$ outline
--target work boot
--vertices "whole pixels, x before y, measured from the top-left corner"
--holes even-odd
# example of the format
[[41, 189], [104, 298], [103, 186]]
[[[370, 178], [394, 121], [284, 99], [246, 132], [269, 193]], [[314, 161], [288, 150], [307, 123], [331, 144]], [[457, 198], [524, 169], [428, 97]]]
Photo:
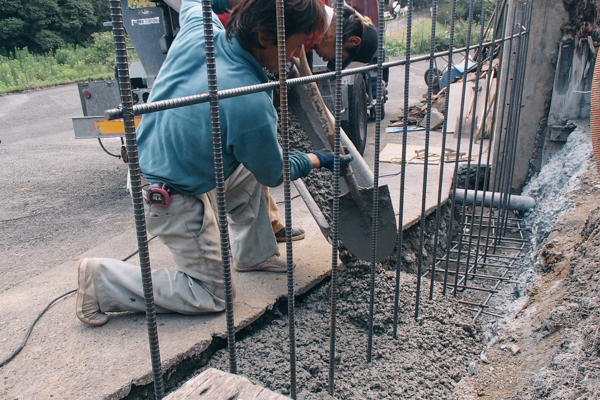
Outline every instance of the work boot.
[[[295, 241], [303, 239], [306, 235], [304, 230], [302, 228], [296, 227], [292, 227], [292, 241]], [[286, 242], [285, 229], [285, 227], [275, 233], [276, 241], [279, 242]]]
[[[281, 258], [277, 255], [274, 255], [262, 262], [250, 267], [238, 268], [234, 266], [234, 270], [241, 272], [259, 271], [276, 272], [287, 272], [287, 261]], [[292, 267], [295, 268], [295, 262]]]
[[78, 287], [76, 303], [76, 314], [79, 320], [88, 325], [93, 326], [100, 326], [108, 322], [108, 316], [100, 311], [99, 303], [95, 293], [95, 289], [92, 279], [92, 269], [96, 260], [92, 258], [84, 258], [80, 260], [78, 267]]

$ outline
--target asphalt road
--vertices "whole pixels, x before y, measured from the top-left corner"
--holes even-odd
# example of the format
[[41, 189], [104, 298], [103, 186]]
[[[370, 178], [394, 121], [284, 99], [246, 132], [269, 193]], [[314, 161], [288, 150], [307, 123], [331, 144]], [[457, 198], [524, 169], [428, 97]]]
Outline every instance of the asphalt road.
[[[5, 290], [70, 259], [76, 264], [80, 254], [133, 225], [133, 213], [130, 198], [125, 188], [127, 167], [123, 162], [105, 154], [96, 140], [75, 140], [70, 117], [83, 115], [76, 84], [55, 87], [0, 97], [0, 155], [2, 162], [0, 181], [3, 191], [0, 207], [0, 246], [2, 253], [0, 260], [0, 292]], [[120, 142], [113, 140], [105, 145], [115, 152], [120, 146]]]

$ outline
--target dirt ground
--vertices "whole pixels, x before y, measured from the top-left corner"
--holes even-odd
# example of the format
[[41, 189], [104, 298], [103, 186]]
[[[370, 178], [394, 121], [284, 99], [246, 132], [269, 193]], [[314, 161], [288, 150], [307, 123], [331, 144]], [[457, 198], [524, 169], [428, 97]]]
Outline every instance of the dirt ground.
[[[540, 398], [559, 399], [596, 399], [600, 394], [600, 358], [598, 297], [600, 293], [600, 211], [598, 200], [600, 193], [600, 182], [594, 161], [584, 165], [581, 175], [574, 177], [555, 175], [555, 186], [571, 186], [572, 190], [559, 200], [559, 208], [548, 212], [555, 215], [553, 225], [539, 224], [540, 251], [531, 255], [540, 274], [536, 284], [529, 291], [526, 303], [517, 313], [515, 318], [500, 329], [476, 364], [473, 374], [463, 379], [455, 392], [456, 399], [536, 399]], [[559, 191], [551, 192], [542, 188], [536, 188], [539, 199], [550, 203], [557, 202]], [[575, 153], [571, 153], [559, 166], [575, 162]]]

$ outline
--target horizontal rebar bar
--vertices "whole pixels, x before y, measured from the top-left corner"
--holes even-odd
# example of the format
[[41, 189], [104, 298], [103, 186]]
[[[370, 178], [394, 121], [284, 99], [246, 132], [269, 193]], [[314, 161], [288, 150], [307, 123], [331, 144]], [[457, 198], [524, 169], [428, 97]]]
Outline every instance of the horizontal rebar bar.
[[484, 314], [492, 316], [499, 318], [503, 318], [506, 316], [502, 315], [493, 313], [488, 311], [482, 310], [476, 310], [468, 308], [466, 309], [473, 312], [478, 312]]
[[474, 306], [485, 308], [491, 307], [488, 305], [481, 304], [479, 303], [475, 303], [463, 300], [458, 300], [459, 303]]
[[[510, 280], [512, 279], [502, 276], [489, 275], [474, 273], [476, 274], [470, 273], [468, 273], [467, 277], [469, 277], [488, 280], [496, 280], [514, 284], [519, 283], [518, 281]], [[465, 277], [465, 273], [463, 272], [458, 274], [459, 279], [460, 277], [464, 278]], [[456, 275], [455, 271], [449, 271], [448, 274], [451, 275]], [[436, 273], [438, 270], [441, 271], [443, 270], [436, 269]]]
[[[521, 258], [518, 256], [508, 256], [492, 254], [486, 254], [486, 257], [491, 257], [507, 259], [514, 259]], [[454, 253], [458, 253], [458, 251], [456, 250], [450, 250], [450, 252]], [[473, 255], [474, 257], [474, 254], [470, 254]]]
[[[505, 246], [499, 245], [495, 247], [498, 249], [515, 250], [522, 250], [522, 248], [518, 247]], [[458, 242], [453, 242], [453, 244], [458, 244]], [[462, 235], [466, 237], [468, 236], [466, 235]]]
[[[133, 115], [139, 115], [197, 104], [204, 103], [209, 101], [209, 97], [208, 93], [201, 93], [201, 94], [137, 105], [133, 106]], [[255, 93], [263, 91], [273, 90], [279, 87], [279, 81], [268, 82], [268, 83], [246, 86], [238, 88], [222, 90], [217, 92], [217, 96], [219, 100]], [[287, 86], [291, 87], [324, 80], [331, 80], [335, 78], [335, 72], [329, 72], [306, 77], [295, 78], [287, 80]], [[377, 69], [377, 65], [372, 65], [363, 67], [347, 69], [341, 72], [342, 76], [350, 76], [359, 73], [374, 71]], [[123, 112], [121, 108], [107, 109], [104, 114], [104, 118], [108, 120], [118, 119], [123, 117]], [[385, 69], [406, 64], [408, 60], [400, 60], [387, 62], [382, 64], [382, 68]], [[410, 58], [410, 62], [424, 61], [429, 59], [430, 55], [429, 54], [417, 57]], [[433, 54], [435, 58], [448, 55], [450, 51], [444, 51]], [[455, 50], [455, 52], [465, 51], [466, 47]], [[512, 37], [504, 37], [504, 41], [510, 40]], [[519, 35], [513, 35], [515, 38]], [[484, 42], [488, 44], [492, 42]]]
[[[519, 264], [507, 265], [491, 263], [483, 262], [476, 263], [480, 266], [486, 267], [497, 268], [519, 268], [524, 266], [523, 264]], [[450, 259], [449, 262], [455, 262], [458, 260], [456, 259]], [[441, 259], [438, 259], [438, 261], [445, 261], [445, 258]], [[483, 258], [482, 254], [479, 256]]]

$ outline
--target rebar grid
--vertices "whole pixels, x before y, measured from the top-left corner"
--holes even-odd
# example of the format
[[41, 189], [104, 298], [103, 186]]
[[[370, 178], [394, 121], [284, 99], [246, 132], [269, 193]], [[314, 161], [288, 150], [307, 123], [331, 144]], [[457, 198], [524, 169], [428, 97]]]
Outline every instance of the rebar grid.
[[[476, 244], [486, 249], [485, 253], [480, 251], [470, 252], [474, 245], [464, 246], [465, 257], [459, 261], [457, 258], [447, 258], [447, 254], [436, 260], [434, 271], [430, 269], [428, 273], [444, 272], [444, 269], [438, 268], [438, 265], [447, 260], [451, 263], [456, 264], [460, 262], [460, 267], [456, 270], [462, 271], [457, 275], [451, 273], [456, 283], [457, 291], [456, 295], [460, 303], [474, 307], [468, 310], [475, 312], [474, 321], [482, 314], [500, 317], [504, 315], [483, 310], [490, 307], [489, 303], [493, 295], [501, 291], [500, 284], [519, 284], [513, 277], [518, 275], [522, 266], [519, 262], [523, 260], [529, 248], [529, 243], [526, 239], [525, 230], [520, 228], [516, 233], [522, 241], [519, 247], [505, 246], [497, 246], [504, 254], [487, 254], [487, 251], [492, 250], [493, 246], [484, 247], [485, 243], [483, 239]], [[477, 302], [465, 300], [466, 295], [473, 292], [475, 297], [479, 298], [482, 294], [488, 293]], [[497, 256], [499, 260], [497, 263], [482, 262], [486, 255]], [[457, 240], [449, 253], [458, 253], [458, 242]], [[468, 286], [463, 283], [468, 280], [472, 282]], [[467, 267], [472, 259], [471, 267]], [[505, 243], [502, 237], [500, 243]], [[519, 222], [515, 223], [520, 227]]]
[[[296, 399], [296, 371], [292, 242], [287, 87], [335, 77], [335, 107], [334, 176], [340, 176], [340, 139], [342, 103], [341, 77], [377, 69], [376, 121], [371, 271], [370, 278], [370, 307], [367, 350], [367, 362], [371, 361], [373, 333], [377, 236], [380, 129], [383, 100], [382, 69], [405, 65], [405, 84], [403, 144], [407, 144], [409, 101], [410, 66], [415, 61], [428, 60], [431, 69], [436, 56], [449, 55], [445, 103], [446, 116], [449, 108], [450, 77], [453, 64], [452, 55], [462, 49], [466, 53], [461, 100], [456, 155], [460, 154], [467, 82], [474, 0], [470, 1], [466, 48], [454, 50], [454, 24], [456, 16], [456, 0], [452, 0], [452, 15], [449, 51], [435, 53], [435, 36], [438, 1], [433, 0], [430, 54], [426, 56], [411, 57], [411, 42], [413, 2], [408, 0], [408, 16], [406, 60], [383, 63], [383, 23], [379, 28], [377, 65], [342, 71], [342, 12], [336, 13], [336, 72], [319, 76], [286, 80], [284, 0], [277, 0], [277, 25], [279, 82], [221, 91], [217, 87], [211, 5], [209, 0], [203, 0], [203, 9], [208, 85], [207, 93], [132, 107], [132, 103], [120, 7], [120, 1], [111, 0], [119, 82], [123, 104], [122, 109], [106, 111], [107, 119], [124, 117], [140, 252], [156, 398], [164, 397], [149, 260], [145, 235], [145, 226], [133, 116], [210, 101], [221, 248], [226, 291], [228, 341], [231, 373], [237, 373], [229, 248], [218, 104], [219, 100], [272, 89], [278, 86], [280, 91], [282, 142], [283, 150], [288, 292], [288, 308], [290, 344], [290, 396]], [[419, 316], [421, 280], [427, 273], [431, 274], [430, 300], [432, 299], [436, 273], [443, 273], [443, 294], [446, 294], [449, 276], [454, 276], [452, 294], [475, 313], [474, 321], [483, 314], [498, 317], [503, 315], [489, 310], [491, 297], [500, 291], [500, 285], [518, 283], [512, 278], [522, 264], [518, 262], [527, 249], [526, 227], [518, 219], [509, 217], [509, 202], [516, 155], [518, 133], [532, 6], [532, 0], [523, 6], [520, 24], [516, 24], [516, 8], [509, 28], [512, 34], [505, 36], [507, 18], [503, 17], [505, 27], [502, 31], [500, 58], [496, 88], [500, 89], [504, 46], [510, 43], [501, 113], [499, 101], [494, 102], [492, 134], [498, 117], [502, 121], [494, 139], [496, 155], [492, 159], [492, 150], [488, 151], [486, 163], [482, 160], [483, 138], [480, 143], [476, 179], [479, 183], [480, 167], [495, 168], [492, 195], [499, 194], [502, 200], [500, 208], [487, 211], [487, 225], [484, 207], [471, 206], [469, 215], [467, 204], [463, 204], [458, 231], [454, 232], [454, 217], [450, 219], [447, 249], [443, 256], [438, 257], [438, 233], [441, 217], [441, 195], [444, 161], [440, 167], [433, 263], [423, 275], [428, 160], [425, 156], [420, 224], [415, 319]], [[334, 373], [335, 356], [339, 199], [340, 192], [338, 179], [334, 179], [333, 224], [329, 385], [328, 390], [332, 396], [335, 390]], [[490, 42], [484, 42], [484, 27], [482, 22], [477, 51], [477, 77], [481, 74], [484, 46], [489, 46], [490, 59], [486, 87], [486, 105], [490, 92], [497, 31]], [[401, 228], [397, 240], [396, 283], [393, 335], [397, 337], [402, 237]], [[425, 154], [429, 154], [433, 89], [431, 74], [427, 96]], [[403, 226], [406, 167], [406, 146], [403, 146], [400, 192], [399, 227]], [[468, 189], [473, 147], [473, 135], [476, 127], [475, 118], [471, 121], [465, 189]], [[450, 204], [455, 205], [458, 168], [461, 163], [457, 155], [454, 167], [454, 183]], [[442, 160], [445, 160], [447, 121], [443, 128]], [[471, 292], [485, 295], [478, 302], [465, 296]], [[495, 5], [494, 26], [498, 26], [499, 4]], [[477, 103], [479, 83], [477, 78], [473, 102]], [[380, 20], [383, 20], [383, 2], [379, 3]], [[343, 7], [343, 0], [336, 1], [338, 11]], [[514, 39], [518, 42], [517, 51], [512, 52]], [[486, 106], [483, 118], [484, 129], [488, 111]], [[510, 82], [510, 103], [506, 101]], [[515, 72], [508, 78], [512, 64]], [[488, 185], [487, 174], [483, 186]], [[485, 21], [485, 11], [480, 18]], [[516, 232], [518, 237], [509, 237]]]

